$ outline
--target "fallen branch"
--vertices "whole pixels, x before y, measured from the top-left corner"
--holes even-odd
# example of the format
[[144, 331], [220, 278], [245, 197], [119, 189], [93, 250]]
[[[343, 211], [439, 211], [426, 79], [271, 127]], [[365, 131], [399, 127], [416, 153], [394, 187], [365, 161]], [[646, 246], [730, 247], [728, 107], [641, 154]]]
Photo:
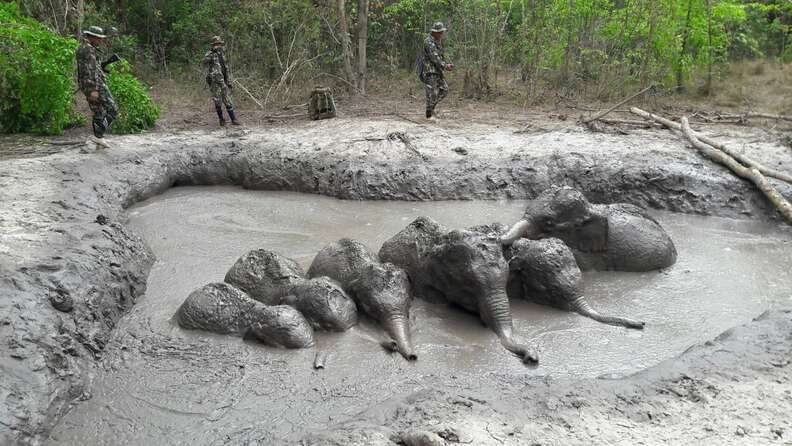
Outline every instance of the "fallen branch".
[[[697, 138], [701, 141], [723, 152], [750, 168], [754, 168], [764, 175], [770, 177], [787, 182], [792, 184], [792, 176], [788, 174], [766, 167], [754, 161], [742, 154], [736, 152], [730, 149], [721, 143], [703, 135], [697, 134]], [[654, 121], [659, 123], [670, 129], [682, 131], [681, 125], [678, 123], [640, 109], [636, 107], [632, 107], [629, 111], [645, 119]]]
[[792, 116], [788, 116], [771, 114], [761, 113], [747, 112], [740, 114], [722, 114], [717, 117], [718, 120], [725, 119], [737, 119], [744, 123], [748, 119], [756, 118], [760, 119], [781, 120], [788, 121], [792, 122]]
[[418, 150], [413, 143], [410, 137], [403, 132], [399, 131], [395, 131], [387, 134], [387, 139], [392, 141], [397, 140], [401, 141], [405, 146], [406, 148], [419, 157], [424, 161], [428, 160], [429, 158]]
[[234, 79], [233, 82], [240, 86], [243, 90], [259, 107], [263, 109], [264, 107], [252, 94], [245, 86], [236, 79]]
[[786, 220], [790, 224], [792, 224], [792, 206], [767, 180], [756, 168], [750, 167], [746, 167], [739, 163], [732, 157], [721, 151], [709, 145], [702, 142], [692, 130], [686, 117], [682, 117], [681, 122], [681, 129], [685, 136], [698, 151], [711, 160], [727, 167], [738, 176], [749, 180], [755, 184], [759, 189], [769, 200]]
[[646, 128], [652, 128], [657, 127], [662, 128], [662, 126], [656, 123], [638, 120], [627, 120], [615, 119], [601, 118], [599, 121], [604, 123], [614, 125], [625, 125], [638, 126]]
[[603, 117], [609, 113], [615, 110], [619, 107], [623, 105], [637, 97], [655, 88], [654, 85], [650, 85], [650, 86], [621, 101], [613, 106], [606, 110], [596, 114], [589, 118], [584, 119], [582, 122], [587, 125]]

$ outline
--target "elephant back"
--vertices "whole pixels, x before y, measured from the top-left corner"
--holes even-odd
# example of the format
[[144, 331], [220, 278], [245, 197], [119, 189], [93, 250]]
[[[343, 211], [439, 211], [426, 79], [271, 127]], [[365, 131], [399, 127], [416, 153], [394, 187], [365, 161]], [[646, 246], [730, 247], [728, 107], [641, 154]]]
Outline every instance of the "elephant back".
[[657, 270], [673, 265], [677, 258], [677, 252], [673, 242], [668, 234], [657, 221], [650, 217], [646, 216], [643, 210], [630, 205], [613, 205], [609, 207], [608, 224], [608, 241], [607, 260], [609, 269], [635, 272]]

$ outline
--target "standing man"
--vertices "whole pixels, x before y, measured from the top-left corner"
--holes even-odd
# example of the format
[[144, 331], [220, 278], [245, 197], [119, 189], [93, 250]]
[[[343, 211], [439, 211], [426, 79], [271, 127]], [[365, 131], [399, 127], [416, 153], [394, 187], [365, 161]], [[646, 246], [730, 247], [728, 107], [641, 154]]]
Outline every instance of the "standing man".
[[229, 90], [232, 89], [230, 76], [224, 52], [224, 41], [218, 36], [212, 37], [211, 50], [204, 55], [203, 63], [208, 69], [206, 80], [209, 86], [220, 126], [225, 126], [226, 122], [223, 116], [222, 105], [224, 104], [233, 125], [240, 125], [236, 118], [233, 103], [230, 96]]
[[446, 60], [442, 43], [443, 33], [447, 30], [442, 22], [436, 22], [431, 29], [431, 35], [426, 38], [424, 42], [423, 68], [424, 80], [426, 91], [426, 117], [428, 120], [435, 121], [434, 110], [437, 104], [447, 96], [448, 92], [448, 86], [444, 78], [444, 70], [452, 71], [454, 65]]
[[100, 65], [98, 56], [101, 52], [98, 47], [104, 43], [106, 37], [101, 27], [92, 26], [83, 32], [84, 39], [76, 53], [79, 88], [85, 95], [93, 115], [92, 121], [93, 135], [88, 140], [95, 143], [98, 148], [110, 148], [109, 144], [104, 141], [104, 135], [117, 115], [118, 109], [108, 88], [103, 67], [106, 63]]

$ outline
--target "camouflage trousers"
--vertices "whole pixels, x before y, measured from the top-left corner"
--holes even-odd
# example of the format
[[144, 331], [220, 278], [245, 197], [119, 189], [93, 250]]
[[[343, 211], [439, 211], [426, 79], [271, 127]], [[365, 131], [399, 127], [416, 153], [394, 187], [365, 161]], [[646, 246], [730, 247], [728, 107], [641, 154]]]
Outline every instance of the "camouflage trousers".
[[426, 112], [433, 112], [436, 105], [446, 97], [448, 93], [448, 86], [443, 76], [436, 74], [429, 74], [425, 77], [426, 99]]
[[98, 100], [94, 102], [88, 102], [90, 108], [93, 114], [92, 124], [94, 135], [101, 138], [108, 129], [117, 116], [118, 108], [109, 90], [105, 84], [98, 88], [99, 96]]
[[210, 87], [211, 96], [215, 106], [217, 108], [221, 107], [221, 105], [225, 105], [226, 108], [233, 110], [234, 107], [228, 87], [224, 81], [220, 80], [220, 81], [215, 80], [211, 82]]

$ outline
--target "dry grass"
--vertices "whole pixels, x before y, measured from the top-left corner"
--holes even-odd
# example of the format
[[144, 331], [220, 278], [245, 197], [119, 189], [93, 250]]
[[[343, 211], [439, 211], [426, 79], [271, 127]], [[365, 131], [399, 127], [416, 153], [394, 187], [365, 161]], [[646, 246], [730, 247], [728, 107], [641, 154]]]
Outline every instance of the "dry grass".
[[767, 61], [749, 61], [732, 64], [723, 79], [714, 83], [710, 100], [715, 106], [744, 111], [750, 110], [778, 114], [792, 115], [792, 63], [784, 64]]

